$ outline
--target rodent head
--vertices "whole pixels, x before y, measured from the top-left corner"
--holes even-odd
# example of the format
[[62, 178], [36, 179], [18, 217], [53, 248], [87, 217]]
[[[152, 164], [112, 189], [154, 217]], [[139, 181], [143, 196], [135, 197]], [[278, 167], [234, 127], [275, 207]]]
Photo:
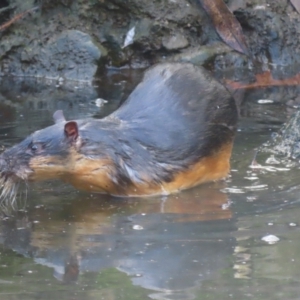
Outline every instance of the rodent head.
[[4, 151], [0, 157], [0, 184], [2, 187], [2, 192], [0, 196], [0, 200], [10, 203], [14, 202], [20, 182], [31, 180], [42, 180], [54, 178], [59, 178], [60, 174], [65, 173], [66, 161], [71, 149], [79, 145], [78, 130], [78, 126], [76, 121], [66, 121], [61, 111], [57, 111], [53, 116], [56, 124], [35, 132], [18, 144]]

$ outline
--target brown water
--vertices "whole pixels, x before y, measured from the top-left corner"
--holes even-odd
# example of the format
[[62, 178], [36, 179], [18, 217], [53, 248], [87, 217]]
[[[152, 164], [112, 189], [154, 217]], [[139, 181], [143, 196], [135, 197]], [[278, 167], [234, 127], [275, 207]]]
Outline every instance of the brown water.
[[[202, 186], [168, 197], [125, 199], [79, 192], [60, 182], [41, 183], [30, 186], [25, 205], [21, 202], [14, 216], [3, 217], [0, 226], [0, 300], [103, 299], [107, 300], [118, 299], [138, 300], [149, 299], [300, 299], [300, 190], [298, 186], [299, 168], [280, 165], [266, 167], [265, 156], [259, 155], [257, 159], [262, 167], [255, 169], [249, 168], [254, 154], [254, 149], [269, 138], [272, 132], [278, 130], [290, 112], [278, 101], [272, 104], [258, 104], [256, 100], [285, 95], [289, 97], [297, 92], [298, 87], [280, 87], [244, 92], [242, 96], [244, 103], [233, 155], [231, 176], [227, 181]], [[121, 74], [110, 72], [107, 77], [100, 80], [97, 88], [71, 83], [58, 87], [54, 82], [1, 80], [0, 85], [0, 134], [1, 146], [10, 146], [35, 130], [52, 124], [51, 115], [57, 109], [63, 109], [68, 118], [91, 117], [100, 117], [115, 109], [137, 82], [139, 75], [125, 73]], [[273, 235], [279, 238], [273, 245], [261, 240], [268, 235]], [[99, 108], [95, 104], [95, 98], [112, 99]]]

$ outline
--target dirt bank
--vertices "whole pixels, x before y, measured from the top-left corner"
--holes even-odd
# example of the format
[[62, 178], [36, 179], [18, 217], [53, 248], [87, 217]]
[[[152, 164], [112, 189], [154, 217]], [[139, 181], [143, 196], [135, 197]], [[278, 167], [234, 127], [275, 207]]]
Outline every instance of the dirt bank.
[[[249, 1], [237, 0], [225, 1], [237, 18], [243, 29], [249, 49], [249, 56], [238, 53], [224, 44], [216, 32], [212, 22], [200, 5], [198, 0], [156, 0], [152, 1], [138, 0], [120, 1], [92, 0], [88, 1], [78, 0], [44, 0], [37, 3], [32, 0], [0, 0], [0, 21], [2, 25], [0, 35], [0, 75], [12, 74], [20, 76], [31, 76], [57, 78], [65, 78], [90, 81], [103, 66], [124, 67], [145, 67], [151, 64], [168, 59], [189, 60], [199, 64], [208, 64], [218, 70], [241, 67], [252, 68], [257, 67], [263, 70], [285, 65], [299, 64], [300, 16], [288, 0]], [[8, 26], [6, 22], [13, 18], [19, 19]]]

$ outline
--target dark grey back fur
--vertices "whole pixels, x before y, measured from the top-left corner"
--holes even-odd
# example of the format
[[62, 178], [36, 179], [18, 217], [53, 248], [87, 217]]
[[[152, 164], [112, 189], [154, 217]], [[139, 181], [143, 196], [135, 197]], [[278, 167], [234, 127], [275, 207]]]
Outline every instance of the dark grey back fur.
[[203, 68], [196, 67], [190, 64], [171, 64], [167, 63], [155, 66], [146, 72], [143, 80], [136, 88], [121, 107], [110, 116], [100, 121], [95, 121], [80, 127], [82, 137], [97, 139], [97, 144], [87, 140], [81, 150], [84, 155], [99, 156], [100, 152], [110, 155], [118, 166], [119, 176], [118, 183], [143, 180], [139, 174], [148, 174], [154, 181], [171, 180], [175, 171], [184, 169], [206, 156], [213, 154], [223, 145], [232, 141], [237, 121], [237, 112], [234, 100], [226, 89], [209, 75]]

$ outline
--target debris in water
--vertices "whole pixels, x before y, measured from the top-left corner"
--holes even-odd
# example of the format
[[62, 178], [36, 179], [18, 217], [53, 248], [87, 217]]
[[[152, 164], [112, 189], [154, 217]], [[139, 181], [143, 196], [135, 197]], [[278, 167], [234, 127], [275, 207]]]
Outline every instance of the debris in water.
[[259, 104], [270, 104], [274, 103], [274, 100], [268, 99], [261, 99], [256, 102]]
[[135, 230], [143, 230], [144, 228], [142, 226], [138, 225], [134, 225], [133, 228]]
[[280, 164], [280, 161], [275, 158], [274, 155], [271, 155], [268, 159], [267, 157], [266, 164]]
[[273, 235], [269, 235], [262, 237], [261, 241], [262, 240], [271, 245], [271, 244], [275, 244], [276, 243], [280, 240], [277, 236]]
[[108, 102], [107, 100], [100, 98], [98, 98], [94, 101], [96, 106], [100, 108], [101, 107]]
[[129, 45], [133, 43], [135, 34], [135, 26], [131, 28], [127, 33], [125, 39], [124, 44], [122, 48], [123, 49]]

